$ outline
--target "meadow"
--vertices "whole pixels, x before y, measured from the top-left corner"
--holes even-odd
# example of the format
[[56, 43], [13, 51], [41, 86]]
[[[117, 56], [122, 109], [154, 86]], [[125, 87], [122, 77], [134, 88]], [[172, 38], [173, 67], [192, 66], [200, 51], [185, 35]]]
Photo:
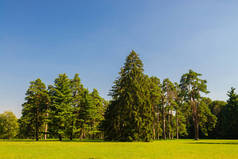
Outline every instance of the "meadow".
[[201, 140], [197, 141], [193, 140], [163, 140], [159, 141], [147, 142], [120, 142], [86, 141], [41, 141], [37, 142], [29, 140], [0, 140], [0, 159], [82, 159], [149, 159], [234, 159], [238, 158], [238, 140]]

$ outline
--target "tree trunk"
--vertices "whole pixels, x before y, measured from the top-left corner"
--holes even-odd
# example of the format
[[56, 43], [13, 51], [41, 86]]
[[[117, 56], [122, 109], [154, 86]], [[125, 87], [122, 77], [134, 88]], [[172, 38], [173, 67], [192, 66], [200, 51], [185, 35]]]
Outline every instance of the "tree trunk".
[[198, 140], [199, 138], [199, 126], [198, 117], [197, 106], [195, 101], [192, 102], [193, 106], [193, 116], [194, 128], [195, 138], [193, 139]]
[[178, 124], [178, 113], [176, 109], [176, 138], [179, 139], [179, 135]]
[[167, 125], [168, 131], [168, 138], [171, 139], [171, 135], [170, 126], [170, 110], [168, 110], [168, 122], [167, 123], [168, 127]]
[[[48, 125], [47, 121], [45, 124], [44, 137], [45, 141], [47, 139]], [[48, 120], [48, 113], [46, 113], [46, 117]]]
[[194, 125], [195, 135], [195, 140], [199, 140], [199, 124], [198, 119], [196, 114]]
[[160, 122], [159, 117], [159, 110], [157, 116], [158, 116], [157, 119], [157, 139], [161, 138], [160, 137], [159, 134], [160, 136], [159, 132], [160, 134], [160, 125], [159, 120]]
[[60, 133], [59, 137], [59, 141], [62, 141], [62, 137]]
[[166, 124], [165, 113], [164, 106], [163, 108], [163, 138], [166, 139]]

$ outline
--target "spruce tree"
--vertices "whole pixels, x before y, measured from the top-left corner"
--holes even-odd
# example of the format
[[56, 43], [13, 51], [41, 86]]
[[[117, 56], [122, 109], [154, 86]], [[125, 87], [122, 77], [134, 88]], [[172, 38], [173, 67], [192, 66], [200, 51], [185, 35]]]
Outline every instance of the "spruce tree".
[[77, 136], [79, 134], [80, 130], [80, 123], [79, 119], [81, 107], [81, 102], [84, 90], [83, 85], [80, 80], [79, 75], [80, 74], [75, 74], [74, 78], [71, 81], [72, 99], [72, 114], [71, 118], [69, 122], [72, 123], [69, 125], [71, 125], [68, 132], [71, 140], [74, 137], [72, 136]]
[[101, 98], [98, 91], [96, 90], [98, 89], [93, 89], [92, 93], [90, 94], [92, 98], [93, 108], [92, 106], [93, 110], [91, 110], [93, 115], [92, 117], [91, 124], [90, 123], [92, 130], [91, 128], [92, 134], [92, 136], [94, 139], [97, 134], [100, 135], [101, 131], [100, 133], [99, 128], [100, 124], [104, 118], [104, 114], [105, 110], [103, 98]]
[[53, 86], [49, 86], [49, 91], [51, 99], [50, 110], [50, 130], [52, 134], [58, 136], [60, 141], [61, 141], [64, 136], [67, 136], [67, 131], [68, 133], [70, 128], [71, 130], [71, 122], [68, 122], [71, 120], [73, 111], [72, 108], [72, 93], [70, 80], [67, 76], [66, 74], [59, 74], [58, 78], [55, 79], [54, 84]]
[[111, 140], [134, 141], [148, 141], [152, 139], [152, 119], [153, 119], [149, 88], [149, 77], [145, 76], [142, 62], [139, 57], [135, 51], [131, 51], [124, 65], [121, 69], [118, 79], [115, 80], [114, 84], [110, 93], [112, 97], [112, 101], [109, 106], [105, 115], [106, 119], [105, 124], [105, 138]]

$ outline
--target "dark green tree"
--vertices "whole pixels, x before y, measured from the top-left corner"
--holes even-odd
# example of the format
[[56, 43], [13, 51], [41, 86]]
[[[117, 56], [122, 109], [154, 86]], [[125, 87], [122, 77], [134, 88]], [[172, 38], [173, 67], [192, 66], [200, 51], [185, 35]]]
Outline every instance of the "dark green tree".
[[92, 127], [92, 123], [91, 121], [93, 120], [95, 113], [95, 109], [94, 107], [92, 98], [88, 90], [89, 89], [84, 89], [81, 100], [80, 101], [80, 112], [78, 117], [80, 132], [80, 139], [82, 139], [90, 136], [90, 131]]
[[73, 111], [71, 115], [72, 115], [70, 121], [68, 121], [72, 124], [69, 126], [68, 133], [69, 134], [71, 141], [73, 137], [78, 135], [80, 132], [80, 123], [79, 118], [80, 114], [81, 102], [84, 91], [83, 83], [82, 85], [79, 76], [79, 74], [75, 74], [74, 78], [71, 81], [72, 99], [72, 107]]
[[238, 138], [238, 104], [238, 94], [236, 94], [235, 89], [236, 88], [231, 88], [231, 89], [228, 93], [228, 97], [227, 104], [224, 109], [222, 113], [222, 121], [223, 119], [222, 127], [225, 135], [223, 136], [226, 138]]
[[26, 102], [22, 105], [23, 107], [22, 112], [22, 116], [20, 121], [22, 127], [28, 129], [24, 131], [31, 131], [34, 136], [37, 142], [39, 140], [39, 136], [40, 134], [43, 130], [43, 126], [46, 126], [47, 122], [47, 118], [46, 115], [48, 108], [48, 107], [50, 100], [45, 84], [39, 79], [36, 80], [31, 82], [30, 81], [30, 85], [26, 93], [26, 97], [25, 98]]
[[107, 139], [114, 140], [131, 141], [135, 140], [148, 141], [152, 139], [153, 133], [152, 131], [153, 127], [153, 121], [152, 108], [150, 99], [149, 84], [150, 83], [149, 78], [144, 73], [143, 64], [139, 57], [135, 51], [131, 51], [131, 52], [127, 58], [126, 61], [119, 74], [120, 76], [115, 81], [110, 94], [112, 96], [112, 100], [106, 112], [105, 131], [105, 138]]
[[225, 101], [224, 101], [214, 100], [216, 101], [212, 101], [209, 105], [209, 107], [213, 115], [214, 114], [216, 116], [217, 120], [215, 128], [209, 133], [209, 138], [224, 138], [225, 136], [223, 125], [224, 121], [223, 114], [225, 108], [227, 104]]
[[63, 137], [67, 136], [71, 129], [72, 124], [71, 122], [73, 114], [72, 99], [71, 81], [70, 80], [66, 74], [59, 74], [59, 76], [55, 79], [54, 84], [53, 86], [49, 85], [49, 92], [51, 100], [50, 109], [50, 122], [49, 124], [50, 132], [54, 135], [58, 136], [60, 141], [61, 141]]

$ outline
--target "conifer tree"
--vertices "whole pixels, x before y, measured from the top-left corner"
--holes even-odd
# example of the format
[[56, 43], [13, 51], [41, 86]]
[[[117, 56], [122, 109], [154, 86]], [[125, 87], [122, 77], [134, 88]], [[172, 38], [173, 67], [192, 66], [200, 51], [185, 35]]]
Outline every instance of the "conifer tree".
[[149, 77], [144, 75], [143, 64], [136, 52], [132, 50], [127, 59], [119, 74], [119, 78], [115, 81], [112, 89], [110, 93], [112, 97], [112, 101], [109, 106], [105, 115], [106, 119], [105, 124], [105, 135], [106, 139], [115, 140], [131, 141], [136, 140], [148, 141], [152, 139], [152, 118], [153, 120], [152, 112], [152, 108], [150, 99], [149, 84]]
[[39, 139], [40, 131], [41, 131], [44, 124], [48, 124], [44, 122], [46, 122], [46, 116], [47, 110], [50, 100], [45, 84], [39, 79], [36, 80], [31, 82], [30, 81], [30, 85], [26, 93], [26, 97], [25, 98], [26, 102], [22, 105], [23, 107], [21, 121], [21, 125], [26, 125], [22, 127], [28, 128], [27, 132], [28, 131], [32, 132], [37, 142]]
[[80, 130], [80, 139], [81, 139], [85, 138], [90, 135], [91, 126], [90, 123], [93, 118], [95, 118], [92, 116], [96, 115], [94, 113], [94, 107], [93, 103], [92, 98], [88, 90], [89, 89], [84, 89], [81, 100], [80, 101], [80, 112], [78, 118]]
[[70, 80], [67, 76], [66, 74], [59, 74], [59, 76], [55, 79], [54, 84], [53, 86], [49, 86], [49, 93], [51, 98], [50, 111], [50, 120], [51, 118], [50, 125], [50, 129], [52, 134], [58, 136], [60, 141], [61, 141], [63, 137], [67, 135], [67, 131], [68, 133], [70, 128], [71, 130], [71, 122], [69, 122], [72, 118], [72, 111], [73, 113], [72, 106], [72, 93]]
[[72, 99], [72, 108], [73, 110], [72, 115], [70, 120], [71, 126], [68, 133], [71, 140], [75, 135], [77, 136], [79, 134], [80, 130], [80, 123], [79, 119], [81, 104], [81, 102], [84, 90], [83, 83], [82, 85], [79, 76], [79, 74], [75, 74], [74, 78], [71, 81]]
[[92, 137], [95, 138], [95, 135], [99, 134], [100, 136], [99, 132], [100, 134], [99, 128], [100, 124], [104, 118], [104, 112], [105, 110], [103, 98], [102, 99], [99, 95], [99, 91], [98, 93], [97, 89], [93, 89], [92, 93], [90, 94], [92, 98], [93, 105], [92, 109], [93, 107], [92, 113], [94, 113], [94, 114], [91, 121], [92, 129]]
[[189, 70], [189, 72], [183, 75], [182, 76], [180, 82], [181, 90], [182, 88], [182, 93], [184, 97], [184, 100], [188, 102], [189, 103], [193, 121], [194, 126], [195, 140], [199, 139], [199, 120], [200, 122], [199, 115], [199, 111], [198, 111], [200, 104], [201, 96], [201, 92], [206, 93], [208, 93], [207, 88], [207, 84], [206, 86], [207, 81], [199, 78], [202, 74], [197, 73], [191, 70]]

